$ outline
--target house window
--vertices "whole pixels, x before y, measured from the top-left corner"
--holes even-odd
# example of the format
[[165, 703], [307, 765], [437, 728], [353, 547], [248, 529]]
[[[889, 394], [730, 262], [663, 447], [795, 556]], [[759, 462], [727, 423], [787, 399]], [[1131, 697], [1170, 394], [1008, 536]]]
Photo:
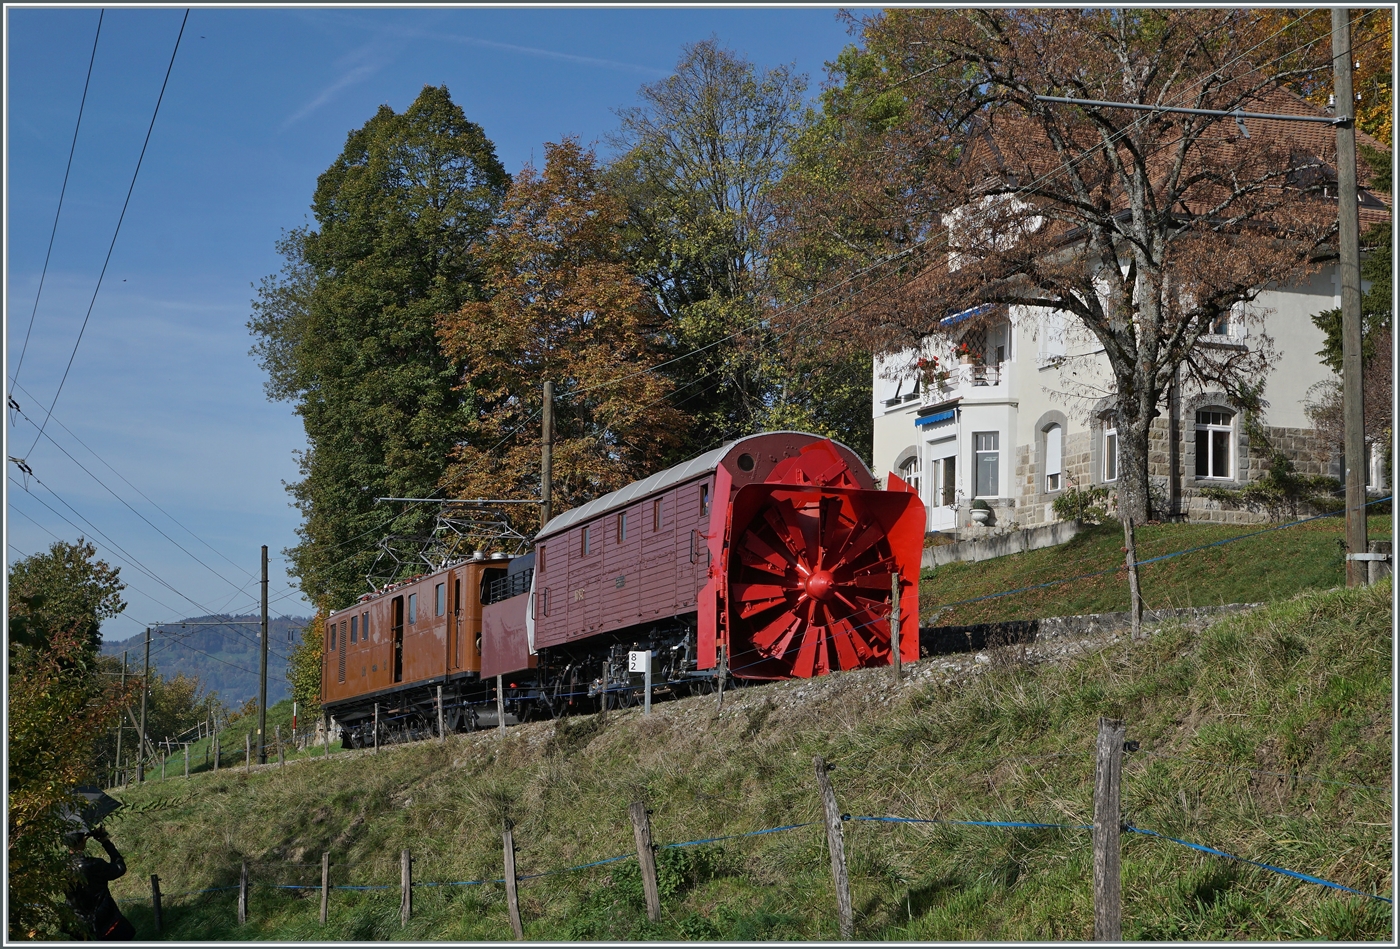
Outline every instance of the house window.
[[700, 516], [706, 516], [709, 512], [709, 484], [702, 484], [699, 489], [700, 511]]
[[590, 553], [591, 545], [591, 525], [582, 528], [581, 535], [581, 554], [586, 555]]
[[998, 477], [999, 459], [999, 432], [974, 432], [975, 457], [975, 497], [996, 497], [999, 493]]
[[915, 493], [919, 493], [921, 484], [921, 471], [918, 456], [914, 455], [900, 464], [898, 473], [901, 478], [914, 489]]
[[358, 636], [358, 617], [352, 616], [350, 620], [350, 643], [356, 643]]
[[440, 583], [435, 585], [435, 616], [441, 616], [445, 614], [446, 600], [446, 587], [445, 583]]
[[619, 542], [625, 541], [627, 533], [627, 516], [626, 512], [622, 512], [617, 515], [617, 538]]
[[1196, 412], [1196, 477], [1202, 479], [1227, 480], [1232, 478], [1233, 413], [1226, 410], [1216, 409], [1203, 409]]
[[1044, 430], [1045, 438], [1045, 492], [1059, 491], [1062, 486], [1062, 427], [1057, 424], [1051, 424]]
[[410, 626], [416, 623], [416, 594], [409, 594], [407, 604], [407, 621]]
[[1116, 481], [1118, 476], [1118, 434], [1116, 428], [1106, 426], [1104, 430], [1102, 468], [1102, 481], [1107, 482]]

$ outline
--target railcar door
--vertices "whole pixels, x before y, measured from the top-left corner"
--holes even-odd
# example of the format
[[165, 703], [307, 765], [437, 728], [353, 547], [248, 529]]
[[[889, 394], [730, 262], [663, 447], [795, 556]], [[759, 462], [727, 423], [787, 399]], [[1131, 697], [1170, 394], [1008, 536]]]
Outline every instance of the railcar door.
[[402, 681], [403, 665], [404, 608], [404, 599], [402, 595], [394, 598], [393, 603], [393, 624], [392, 628], [393, 640], [393, 682], [397, 683]]

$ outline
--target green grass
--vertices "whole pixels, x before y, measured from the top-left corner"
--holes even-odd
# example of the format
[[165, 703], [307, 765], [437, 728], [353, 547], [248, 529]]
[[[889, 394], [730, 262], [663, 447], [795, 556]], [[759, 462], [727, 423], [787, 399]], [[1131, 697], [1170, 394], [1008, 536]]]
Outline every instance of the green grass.
[[[414, 888], [414, 919], [399, 927], [399, 851], [411, 849], [418, 881], [496, 880], [501, 874], [501, 818], [514, 820], [520, 874], [541, 873], [626, 853], [633, 848], [627, 804], [646, 800], [659, 844], [821, 819], [811, 756], [825, 755], [842, 810], [857, 815], [1090, 823], [1097, 717], [1120, 716], [1141, 748], [1125, 758], [1124, 816], [1134, 824], [1383, 895], [1391, 895], [1391, 585], [1374, 588], [1305, 594], [1195, 631], [1176, 627], [1056, 665], [994, 664], [968, 681], [889, 688], [882, 669], [737, 691], [717, 715], [713, 696], [660, 704], [646, 720], [636, 710], [513, 728], [504, 741], [492, 732], [310, 760], [245, 776], [240, 768], [131, 789], [110, 827], [132, 870], [112, 887], [144, 937], [151, 936], [148, 875], [161, 875], [167, 940], [510, 940], [502, 885]], [[859, 940], [1087, 940], [1093, 935], [1088, 832], [852, 822], [844, 826]], [[663, 919], [647, 923], [634, 860], [526, 881], [519, 885], [527, 940], [835, 939], [837, 919], [821, 827], [811, 827], [661, 853]], [[1125, 938], [1174, 940], [1393, 939], [1389, 906], [1129, 833], [1122, 846]], [[328, 926], [318, 925], [319, 892], [267, 889], [266, 884], [318, 884], [321, 851], [332, 853], [332, 882], [387, 889], [332, 892]], [[246, 858], [254, 881], [247, 926], [236, 925], [236, 893], [179, 894], [234, 883]], [[1376, 789], [1269, 774], [1300, 773]]]
[[[920, 610], [926, 624], [957, 625], [1128, 610], [1129, 600], [1126, 570], [1114, 570], [1125, 563], [1123, 527], [1115, 520], [1085, 530], [1063, 545], [976, 563], [951, 563], [926, 572], [920, 586]], [[1328, 589], [1345, 583], [1342, 519], [1325, 518], [1262, 534], [1140, 567], [1143, 597], [1148, 609], [1212, 606], [1229, 603], [1274, 601], [1309, 589]], [[1256, 532], [1269, 525], [1254, 526], [1166, 523], [1140, 526], [1135, 533], [1139, 561]], [[1113, 572], [1002, 597], [950, 607], [945, 604], [1071, 578], [1106, 570]], [[1368, 539], [1391, 539], [1391, 521], [1388, 516], [1368, 517]]]

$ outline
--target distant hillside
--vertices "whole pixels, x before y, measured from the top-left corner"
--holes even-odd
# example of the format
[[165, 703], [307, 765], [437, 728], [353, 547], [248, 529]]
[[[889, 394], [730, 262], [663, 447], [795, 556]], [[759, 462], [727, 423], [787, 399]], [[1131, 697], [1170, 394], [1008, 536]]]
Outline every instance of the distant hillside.
[[[214, 615], [188, 618], [180, 622], [152, 628], [151, 662], [163, 676], [170, 677], [180, 673], [196, 676], [230, 708], [236, 709], [258, 694], [259, 647], [259, 621], [257, 616]], [[311, 621], [307, 617], [274, 618], [269, 621], [268, 694], [269, 705], [290, 695], [285, 676], [286, 658], [293, 646], [300, 641], [301, 629]], [[144, 658], [144, 632], [123, 641], [103, 641], [102, 653], [119, 657], [125, 650], [131, 668], [139, 668]]]

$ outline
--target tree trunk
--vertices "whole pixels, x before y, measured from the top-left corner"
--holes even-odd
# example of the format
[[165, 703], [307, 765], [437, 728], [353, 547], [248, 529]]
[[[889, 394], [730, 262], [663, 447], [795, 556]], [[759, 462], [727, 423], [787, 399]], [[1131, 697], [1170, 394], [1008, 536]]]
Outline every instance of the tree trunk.
[[1152, 513], [1150, 482], [1148, 470], [1150, 419], [1132, 419], [1124, 417], [1120, 409], [1117, 425], [1118, 449], [1117, 476], [1117, 498], [1120, 518], [1131, 518], [1134, 524], [1141, 524], [1151, 519]]

